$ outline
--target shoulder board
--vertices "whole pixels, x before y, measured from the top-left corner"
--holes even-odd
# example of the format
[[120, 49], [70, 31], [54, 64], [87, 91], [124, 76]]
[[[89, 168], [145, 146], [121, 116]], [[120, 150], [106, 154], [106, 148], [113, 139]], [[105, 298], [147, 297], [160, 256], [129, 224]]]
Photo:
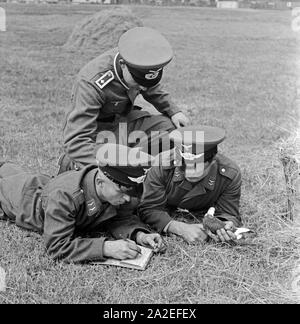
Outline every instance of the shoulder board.
[[240, 169], [236, 163], [222, 154], [218, 153], [217, 156], [218, 166], [218, 170], [220, 174], [231, 179], [233, 179], [239, 173], [241, 173]]
[[230, 178], [231, 180], [236, 176], [239, 171], [231, 167], [224, 165], [219, 165], [219, 173], [223, 176]]
[[95, 84], [101, 89], [102, 89], [109, 83], [114, 79], [114, 75], [112, 71], [110, 70], [105, 73], [99, 78], [95, 81]]

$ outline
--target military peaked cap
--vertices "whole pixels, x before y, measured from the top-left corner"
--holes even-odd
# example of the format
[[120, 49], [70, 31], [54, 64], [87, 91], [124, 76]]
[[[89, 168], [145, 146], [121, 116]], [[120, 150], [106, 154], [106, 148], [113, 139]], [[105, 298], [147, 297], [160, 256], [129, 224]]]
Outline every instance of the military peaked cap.
[[136, 27], [127, 31], [120, 37], [118, 45], [119, 52], [126, 64], [134, 80], [139, 84], [146, 87], [151, 87], [160, 82], [163, 71], [163, 67], [171, 61], [173, 57], [173, 51], [167, 39], [157, 31], [151, 28], [145, 27]]
[[118, 144], [109, 143], [103, 144], [97, 149], [96, 160], [100, 170], [112, 181], [122, 186], [129, 187], [134, 187], [143, 182], [147, 169], [151, 167], [151, 164], [154, 158], [150, 155], [146, 153], [141, 151], [137, 148], [130, 148], [126, 146]]
[[170, 139], [174, 142], [174, 145], [179, 151], [184, 160], [194, 160], [200, 158], [202, 155], [204, 158], [204, 162], [210, 160], [217, 152], [217, 145], [222, 142], [225, 138], [225, 130], [219, 127], [207, 126], [201, 125], [203, 126], [189, 126], [180, 128], [173, 131], [169, 134]]

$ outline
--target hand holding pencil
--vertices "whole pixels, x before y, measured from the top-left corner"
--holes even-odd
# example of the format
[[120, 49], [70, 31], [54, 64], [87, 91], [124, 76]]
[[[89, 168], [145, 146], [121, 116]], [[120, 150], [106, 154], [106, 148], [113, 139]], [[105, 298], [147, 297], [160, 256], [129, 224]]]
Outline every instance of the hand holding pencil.
[[139, 246], [133, 241], [128, 239], [122, 239], [118, 240], [108, 240], [104, 242], [103, 249], [103, 253], [104, 257], [117, 259], [121, 260], [128, 259], [133, 259], [137, 257], [141, 252], [141, 250]]

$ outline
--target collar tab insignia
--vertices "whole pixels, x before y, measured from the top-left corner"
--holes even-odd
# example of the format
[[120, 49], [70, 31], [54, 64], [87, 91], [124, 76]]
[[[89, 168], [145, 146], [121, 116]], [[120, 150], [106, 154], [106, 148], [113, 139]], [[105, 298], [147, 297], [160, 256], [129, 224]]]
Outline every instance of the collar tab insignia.
[[98, 209], [97, 211], [97, 207], [94, 199], [92, 199], [86, 202], [88, 214], [88, 216], [92, 216], [97, 213]]
[[101, 89], [102, 89], [114, 79], [114, 75], [112, 71], [110, 70], [105, 73], [99, 78], [95, 81], [95, 84]]

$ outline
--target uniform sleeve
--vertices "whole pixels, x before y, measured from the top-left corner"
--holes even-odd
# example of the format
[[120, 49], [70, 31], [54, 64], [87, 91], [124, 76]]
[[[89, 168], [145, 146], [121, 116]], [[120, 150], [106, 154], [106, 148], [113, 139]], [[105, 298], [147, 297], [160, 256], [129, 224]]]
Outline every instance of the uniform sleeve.
[[236, 175], [227, 187], [219, 198], [216, 203], [216, 216], [224, 220], [231, 221], [238, 227], [242, 225], [241, 218], [239, 213], [239, 209], [241, 193], [241, 173], [239, 170]]
[[167, 210], [167, 204], [166, 189], [162, 178], [162, 174], [163, 170], [159, 167], [152, 167], [148, 172], [144, 183], [144, 187], [142, 199], [138, 209], [139, 215], [142, 221], [147, 224], [157, 232], [162, 233], [167, 224], [172, 220]]
[[44, 231], [43, 236], [48, 254], [54, 259], [62, 260], [66, 262], [72, 262], [76, 263], [85, 261], [98, 260], [104, 260], [103, 249], [105, 238], [83, 238], [75, 236], [76, 212], [74, 203], [71, 197], [64, 192], [58, 190], [58, 191], [51, 193], [46, 204], [44, 220]]
[[123, 239], [127, 238], [135, 240], [135, 235], [137, 231], [141, 231], [147, 233], [151, 232], [150, 231], [147, 225], [142, 222], [139, 217], [136, 216], [136, 209], [137, 205], [134, 201], [130, 201], [132, 202], [121, 205], [117, 210], [117, 216], [113, 217], [106, 226], [106, 227], [116, 239]]
[[170, 117], [174, 115], [179, 112], [180, 112], [180, 110], [171, 99], [169, 94], [163, 90], [162, 86], [159, 84], [147, 90], [148, 91], [143, 92], [143, 97], [149, 102], [160, 112]]
[[99, 92], [92, 84], [85, 80], [82, 79], [75, 85], [72, 96], [72, 104], [73, 108], [67, 117], [64, 129], [64, 145], [65, 151], [70, 157], [72, 159], [83, 166], [94, 163], [94, 151], [97, 133], [97, 119], [100, 111], [104, 103], [104, 94]]

